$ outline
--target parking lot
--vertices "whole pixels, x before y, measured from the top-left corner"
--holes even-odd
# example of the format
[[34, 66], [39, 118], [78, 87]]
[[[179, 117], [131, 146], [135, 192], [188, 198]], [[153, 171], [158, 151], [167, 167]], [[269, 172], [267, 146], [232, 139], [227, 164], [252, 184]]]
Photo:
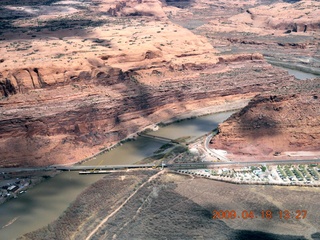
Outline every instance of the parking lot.
[[316, 164], [303, 164], [295, 165], [289, 164], [291, 165], [271, 165], [251, 166], [239, 168], [224, 168], [206, 169], [178, 170], [177, 172], [185, 174], [190, 174], [202, 177], [205, 177], [217, 180], [226, 181], [237, 183], [258, 184], [268, 184], [291, 185], [320, 185], [320, 181], [319, 180], [320, 176], [319, 172], [320, 170], [320, 166]]

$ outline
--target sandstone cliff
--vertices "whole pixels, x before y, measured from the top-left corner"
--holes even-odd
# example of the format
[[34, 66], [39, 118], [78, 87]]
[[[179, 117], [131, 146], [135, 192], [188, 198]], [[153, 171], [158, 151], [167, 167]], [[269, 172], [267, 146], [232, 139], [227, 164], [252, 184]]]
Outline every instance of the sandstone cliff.
[[316, 158], [320, 152], [320, 103], [319, 99], [320, 87], [320, 79], [316, 79], [290, 85], [273, 93], [259, 95], [252, 99], [250, 103], [246, 107], [236, 114], [231, 117], [224, 123], [219, 126], [219, 134], [211, 140], [211, 147], [227, 150], [229, 157], [235, 160], [254, 160], [265, 159], [269, 160], [273, 159], [304, 158]]
[[166, 18], [166, 15], [163, 10], [162, 6], [162, 2], [158, 0], [133, 0], [127, 1], [120, 0], [116, 1], [104, 1], [103, 3], [105, 8], [109, 8], [107, 12], [111, 15], [114, 16], [154, 16], [158, 18]]
[[320, 26], [320, 7], [320, 3], [317, 1], [302, 0], [295, 3], [279, 3], [273, 4], [269, 6], [261, 6], [247, 10], [244, 14], [236, 16], [231, 19], [250, 25], [254, 28], [267, 28], [285, 31], [292, 32], [300, 32], [315, 31], [319, 30]]
[[[204, 1], [197, 1], [200, 6], [206, 10], [206, 14], [210, 14], [209, 9], [214, 14], [219, 16], [216, 18], [211, 18], [209, 24], [204, 24], [203, 28], [210, 29], [213, 31], [222, 33], [233, 32], [246, 33], [242, 37], [256, 34], [265, 36], [271, 34], [274, 36], [282, 36], [290, 33], [296, 36], [301, 36], [316, 35], [320, 28], [320, 2], [315, 0], [287, 1], [271, 1], [256, 1], [242, 2], [242, 5], [238, 4], [238, 8], [231, 4], [227, 5], [222, 1], [217, 1], [216, 5], [210, 8], [209, 4]], [[263, 38], [259, 40], [263, 44]], [[265, 40], [268, 42], [270, 37]], [[294, 37], [291, 41], [295, 41]], [[203, 6], [204, 2], [207, 4]]]
[[[101, 148], [106, 147], [149, 125], [198, 108], [220, 104], [222, 108], [225, 101], [231, 102], [249, 98], [262, 91], [269, 91], [276, 86], [281, 87], [285, 81], [294, 81], [284, 72], [275, 70], [261, 60], [250, 61], [245, 62], [246, 67], [241, 62], [234, 62], [231, 68], [223, 63], [198, 70], [173, 71], [168, 79], [158, 74], [147, 78], [142, 74], [137, 73], [128, 77], [120, 78], [113, 84], [101, 84], [92, 80], [87, 81], [83, 80], [63, 85], [42, 88], [31, 90], [23, 94], [19, 93], [4, 99], [0, 103], [1, 112], [0, 129], [1, 135], [0, 142], [1, 166], [44, 165], [76, 162], [95, 153]], [[158, 80], [158, 84], [147, 84], [151, 79]], [[232, 79], [236, 76], [237, 82]], [[108, 81], [107, 76], [103, 80]], [[250, 64], [251, 68], [247, 68]]]
[[[262, 92], [268, 92], [296, 81], [285, 72], [274, 68], [265, 62], [261, 54], [243, 53], [235, 55], [220, 55], [206, 37], [198, 35], [170, 21], [165, 14], [185, 11], [162, 1], [153, 0], [105, 1], [96, 0], [88, 2], [78, 1], [44, 2], [30, 1], [28, 6], [12, 0], [5, 0], [0, 3], [0, 13], [4, 22], [0, 28], [2, 54], [0, 60], [0, 166], [45, 165], [61, 163], [74, 163], [92, 155], [153, 123], [165, 120], [198, 108], [216, 105], [223, 107], [224, 103], [243, 102]], [[204, 3], [211, 6], [209, 1]]]

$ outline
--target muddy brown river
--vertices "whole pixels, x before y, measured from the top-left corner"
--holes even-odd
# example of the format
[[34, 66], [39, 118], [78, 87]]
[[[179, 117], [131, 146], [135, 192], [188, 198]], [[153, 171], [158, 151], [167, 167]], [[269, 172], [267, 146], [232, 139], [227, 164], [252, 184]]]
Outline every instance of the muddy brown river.
[[[60, 216], [73, 200], [87, 187], [96, 181], [103, 177], [103, 175], [80, 175], [76, 172], [64, 172], [44, 182], [27, 191], [27, 193], [20, 195], [17, 199], [13, 199], [1, 205], [0, 206], [0, 239], [15, 239], [24, 234], [35, 230], [48, 224]], [[165, 143], [160, 141], [142, 137], [138, 137], [136, 141], [129, 141], [109, 152], [99, 155], [94, 159], [85, 163], [91, 165], [99, 164], [100, 165], [109, 165], [132, 164], [137, 162], [150, 155], [161, 147]], [[169, 138], [176, 138], [189, 136], [193, 139], [213, 130], [221, 122], [228, 118], [234, 111], [218, 113], [187, 120], [182, 121], [165, 126], [152, 134]]]
[[[40, 184], [31, 189], [25, 194], [4, 204], [0, 205], [0, 239], [14, 239], [28, 232], [33, 231], [48, 224], [60, 216], [69, 205], [84, 189], [104, 176], [102, 175], [80, 175], [76, 172], [65, 172]], [[150, 155], [161, 147], [165, 143], [158, 140], [142, 137], [138, 137], [136, 141], [129, 141], [109, 152], [100, 155], [92, 160], [84, 163], [90, 165], [109, 165], [132, 164], [137, 162]], [[218, 113], [173, 123], [148, 134], [174, 139], [182, 137], [191, 137], [187, 140], [192, 140], [209, 132], [218, 126], [218, 124], [227, 119], [234, 111]], [[292, 75], [301, 80], [318, 77], [318, 76], [313, 74], [281, 67], [286, 70]]]

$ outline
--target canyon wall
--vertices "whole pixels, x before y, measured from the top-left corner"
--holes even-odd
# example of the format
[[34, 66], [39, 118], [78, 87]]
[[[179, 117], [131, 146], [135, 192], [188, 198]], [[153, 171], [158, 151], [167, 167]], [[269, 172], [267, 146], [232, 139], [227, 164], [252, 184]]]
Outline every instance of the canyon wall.
[[320, 79], [316, 79], [297, 83], [293, 85], [288, 85], [285, 89], [274, 92], [272, 95], [264, 94], [259, 95], [252, 99], [248, 105], [219, 126], [219, 134], [211, 140], [211, 147], [225, 150], [229, 153], [229, 157], [234, 160], [252, 160], [263, 159], [268, 160], [277, 159], [316, 158], [320, 152], [320, 103], [319, 99], [320, 87]]
[[[30, 1], [28, 5], [12, 0], [5, 0], [0, 2], [0, 15], [3, 23], [0, 27], [0, 48], [4, 50], [0, 58], [0, 166], [28, 166], [73, 163], [95, 154], [100, 150], [111, 146], [129, 135], [157, 122], [164, 121], [195, 109], [217, 105], [224, 109], [225, 104], [239, 106], [259, 93], [270, 93], [296, 81], [285, 72], [274, 68], [265, 62], [263, 56], [258, 53], [219, 53], [215, 46], [230, 47], [223, 42], [216, 44], [208, 38], [218, 30], [215, 21], [233, 20], [228, 16], [239, 12], [239, 0], [229, 4], [219, 0], [216, 6], [207, 1], [185, 1], [178, 8], [172, 1], [142, 0], [119, 1], [97, 0], [87, 2], [79, 1]], [[235, 16], [240, 25], [226, 24], [219, 24], [220, 31], [239, 29], [243, 26], [252, 26], [246, 22], [250, 14], [259, 15], [262, 11], [249, 9], [245, 14], [245, 22], [240, 24], [243, 15]], [[200, 35], [183, 26], [185, 21], [192, 23], [197, 15], [205, 23], [203, 29], [209, 29], [205, 34]], [[174, 16], [182, 16], [183, 24], [179, 25], [169, 19]], [[258, 2], [253, 0], [247, 3], [253, 5]], [[291, 5], [296, 9], [299, 5]], [[246, 6], [241, 2], [241, 8]]]
[[[19, 92], [7, 98], [2, 99], [0, 103], [1, 113], [0, 128], [1, 136], [0, 140], [1, 166], [44, 165], [68, 163], [79, 161], [94, 154], [102, 148], [108, 147], [131, 134], [140, 130], [153, 123], [169, 119], [183, 113], [196, 109], [210, 106], [214, 104], [223, 106], [226, 102], [230, 103], [249, 98], [262, 91], [268, 91], [276, 86], [281, 87], [285, 81], [295, 81], [283, 71], [276, 71], [262, 60], [247, 60], [246, 62], [220, 63], [211, 67], [205, 67], [195, 70], [172, 71], [170, 78], [164, 79], [156, 74], [152, 78], [157, 84], [145, 84], [151, 78], [145, 78], [144, 72], [132, 74], [118, 72], [119, 76], [114, 79], [110, 76], [112, 84], [103, 84], [96, 80], [78, 80], [68, 84], [48, 86], [41, 88], [31, 89], [26, 92]], [[103, 77], [104, 81], [109, 81], [109, 77]], [[251, 66], [251, 68], [244, 67], [244, 63]]]
[[320, 19], [319, 12], [320, 14], [319, 6], [320, 8], [320, 3], [316, 1], [303, 0], [295, 3], [279, 3], [273, 4], [269, 6], [260, 6], [255, 8], [249, 9], [242, 15], [235, 16], [234, 19], [238, 18], [240, 21], [246, 19], [247, 24], [250, 24], [254, 27], [275, 29], [276, 30], [280, 30], [292, 32], [299, 32], [316, 31], [320, 29]]

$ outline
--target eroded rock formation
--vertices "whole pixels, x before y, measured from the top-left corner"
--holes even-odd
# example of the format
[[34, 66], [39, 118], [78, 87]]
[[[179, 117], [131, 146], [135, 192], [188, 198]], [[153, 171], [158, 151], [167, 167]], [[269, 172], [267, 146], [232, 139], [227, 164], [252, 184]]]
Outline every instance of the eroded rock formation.
[[320, 87], [320, 79], [316, 79], [290, 85], [283, 89], [270, 94], [261, 94], [252, 99], [248, 105], [239, 112], [235, 114], [224, 123], [219, 126], [219, 134], [211, 140], [211, 147], [227, 150], [229, 157], [235, 160], [251, 160], [264, 159], [269, 160], [273, 159], [304, 158], [314, 158], [320, 153], [320, 103], [319, 99]]
[[[233, 22], [229, 15], [239, 13], [238, 5], [244, 8], [245, 4], [235, 1], [228, 6], [221, 0], [218, 7], [206, 1], [187, 2], [180, 9], [168, 2], [156, 0], [104, 1], [97, 0], [86, 3], [81, 1], [48, 3], [34, 1], [28, 6], [16, 6], [13, 0], [1, 1], [0, 13], [4, 20], [0, 27], [2, 56], [0, 62], [0, 166], [45, 165], [61, 163], [73, 163], [88, 157], [149, 125], [198, 108], [216, 105], [223, 107], [224, 103], [230, 103], [248, 100], [258, 93], [272, 91], [296, 81], [285, 72], [274, 68], [265, 62], [263, 56], [257, 53], [219, 54], [206, 34], [198, 35], [185, 28], [170, 21], [168, 17], [177, 14], [190, 19], [197, 13], [208, 22], [202, 29], [209, 29], [206, 33], [214, 33], [216, 12], [228, 15], [228, 21]], [[259, 14], [250, 8], [246, 15]], [[231, 39], [227, 44], [233, 44]], [[249, 4], [257, 3], [253, 0]], [[188, 7], [192, 8], [190, 13]]]
[[[249, 98], [262, 91], [269, 91], [276, 86], [281, 87], [285, 81], [294, 81], [284, 72], [277, 72], [267, 64], [260, 60], [250, 61], [245, 62], [246, 66], [251, 65], [251, 68], [244, 67], [243, 62], [228, 63], [229, 67], [223, 63], [210, 67], [206, 66], [199, 70], [191, 70], [173, 71], [169, 80], [157, 75], [152, 76], [154, 82], [158, 78], [158, 84], [146, 84], [150, 79], [138, 72], [124, 78], [120, 78], [123, 74], [118, 75], [117, 81], [112, 84], [104, 84], [112, 76], [90, 81], [83, 80], [63, 85], [34, 89], [26, 93], [14, 95], [0, 103], [1, 113], [0, 130], [1, 134], [0, 143], [0, 151], [2, 156], [1, 165], [11, 166], [28, 165], [44, 165], [75, 162], [92, 155], [102, 147], [107, 147], [135, 132], [153, 123], [168, 119], [177, 115], [191, 110], [216, 104], [223, 106], [226, 99], [230, 102]], [[229, 69], [230, 63], [234, 66]]]
[[117, 1], [104, 1], [104, 4], [110, 4], [109, 8], [107, 12], [112, 16], [155, 16], [159, 18], [166, 18], [166, 14], [164, 12], [162, 8], [162, 2], [158, 0], [135, 0], [127, 1], [119, 0]]

